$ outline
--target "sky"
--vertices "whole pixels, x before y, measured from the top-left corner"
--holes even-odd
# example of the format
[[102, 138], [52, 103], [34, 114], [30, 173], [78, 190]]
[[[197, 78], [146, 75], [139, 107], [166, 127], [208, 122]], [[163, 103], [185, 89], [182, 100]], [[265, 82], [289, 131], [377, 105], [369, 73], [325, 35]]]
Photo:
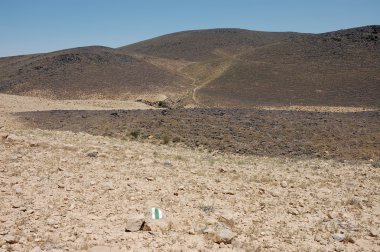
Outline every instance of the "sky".
[[62, 49], [92, 45], [100, 45], [112, 47], [118, 47], [165, 34], [179, 31], [199, 29], [218, 28], [239, 28], [264, 31], [289, 31], [313, 33], [318, 33], [373, 24], [380, 24], [380, 0], [0, 0], [0, 57], [6, 56], [46, 52]]

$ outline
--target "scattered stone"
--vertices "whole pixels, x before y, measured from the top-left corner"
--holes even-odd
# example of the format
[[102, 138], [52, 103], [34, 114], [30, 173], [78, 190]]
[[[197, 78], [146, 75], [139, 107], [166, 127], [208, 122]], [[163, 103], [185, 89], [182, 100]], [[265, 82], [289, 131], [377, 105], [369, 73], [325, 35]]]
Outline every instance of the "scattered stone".
[[330, 219], [334, 219], [338, 217], [338, 214], [334, 212], [331, 211], [327, 213], [328, 218]]
[[6, 133], [0, 133], [0, 138], [4, 140], [8, 138], [9, 135]]
[[35, 247], [29, 252], [42, 252], [42, 249], [38, 246], [36, 247]]
[[3, 229], [5, 230], [0, 230], [0, 235], [5, 235], [9, 233], [9, 230]]
[[333, 249], [337, 252], [342, 252], [346, 249], [345, 248], [342, 244], [336, 244], [335, 249]]
[[97, 183], [94, 181], [90, 181], [90, 185], [93, 186]]
[[33, 142], [28, 145], [31, 147], [38, 147], [39, 145], [39, 143]]
[[168, 167], [172, 167], [173, 166], [171, 162], [168, 160], [167, 160], [164, 162], [164, 166]]
[[155, 220], [151, 219], [147, 219], [143, 226], [142, 230], [144, 231], [148, 231], [157, 232], [166, 233], [171, 229], [172, 223], [166, 219]]
[[59, 216], [53, 216], [55, 217], [51, 217], [46, 220], [46, 222], [47, 224], [52, 226], [57, 225], [59, 224], [61, 220]]
[[281, 195], [279, 191], [275, 190], [271, 190], [273, 191], [270, 191], [270, 194], [274, 197], [280, 197], [280, 195]]
[[123, 251], [119, 249], [114, 247], [101, 246], [97, 246], [95, 247], [94, 247], [88, 250], [87, 252], [120, 252]]
[[297, 209], [291, 208], [293, 209], [289, 209], [288, 212], [288, 213], [296, 216], [299, 215], [299, 211]]
[[218, 217], [218, 220], [223, 223], [231, 227], [235, 226], [234, 225], [234, 215], [230, 212], [225, 212], [221, 213]]
[[231, 191], [224, 191], [223, 194], [230, 195], [235, 195], [235, 193]]
[[97, 155], [100, 154], [96, 151], [91, 151], [87, 153], [86, 156], [89, 157], [95, 158], [99, 156]]
[[379, 235], [379, 231], [374, 228], [370, 229], [369, 233], [371, 237], [378, 237]]
[[340, 242], [341, 241], [345, 240], [346, 236], [345, 234], [340, 233], [336, 233], [334, 234], [333, 235], [333, 239]]
[[146, 177], [147, 181], [153, 181], [155, 179], [152, 177], [147, 177], [147, 179]]
[[15, 236], [11, 235], [7, 234], [9, 235], [5, 235], [3, 238], [6, 243], [13, 244], [17, 243], [17, 240]]
[[217, 231], [211, 228], [207, 228], [209, 229], [204, 230], [204, 232], [207, 236], [210, 239], [216, 243], [220, 244], [222, 243], [227, 244], [231, 244], [232, 241], [236, 234], [230, 230], [226, 228], [223, 228]]
[[281, 183], [281, 187], [284, 188], [286, 188], [288, 185], [287, 181], [282, 181]]
[[103, 183], [103, 186], [102, 186], [104, 190], [114, 190], [115, 189], [112, 182], [107, 182]]
[[15, 201], [17, 202], [13, 202], [12, 205], [13, 208], [19, 208], [23, 206], [23, 203], [20, 201]]
[[315, 235], [315, 236], [314, 240], [318, 242], [322, 242], [322, 240], [323, 240], [321, 235], [319, 234]]
[[125, 231], [128, 232], [134, 232], [142, 230], [145, 222], [143, 213], [138, 215], [132, 215], [128, 217], [127, 218], [125, 226]]
[[16, 184], [11, 188], [17, 193], [15, 194], [22, 194], [23, 192], [23, 191], [20, 185]]

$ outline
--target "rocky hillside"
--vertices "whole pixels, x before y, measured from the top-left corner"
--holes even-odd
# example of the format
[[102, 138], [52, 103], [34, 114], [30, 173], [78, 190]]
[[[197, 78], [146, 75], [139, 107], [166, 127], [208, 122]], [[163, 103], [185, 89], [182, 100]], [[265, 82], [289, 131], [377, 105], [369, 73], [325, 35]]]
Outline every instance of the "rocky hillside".
[[263, 105], [278, 106], [290, 105], [315, 106], [353, 106], [380, 107], [380, 53], [379, 36], [380, 26], [375, 25], [319, 34], [313, 34], [261, 32], [237, 29], [220, 29], [189, 31], [170, 34], [116, 49], [101, 47], [91, 47], [70, 49], [51, 53], [16, 57], [0, 58], [0, 92], [5, 93], [48, 97], [58, 99], [87, 99], [91, 98], [112, 99], [136, 99], [140, 96], [170, 97], [170, 106], [181, 107], [185, 106], [250, 108]]

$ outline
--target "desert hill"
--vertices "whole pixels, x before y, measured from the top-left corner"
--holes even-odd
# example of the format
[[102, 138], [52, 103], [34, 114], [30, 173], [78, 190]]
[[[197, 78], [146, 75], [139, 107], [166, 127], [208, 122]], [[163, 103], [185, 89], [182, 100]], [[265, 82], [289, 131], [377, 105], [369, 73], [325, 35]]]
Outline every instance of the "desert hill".
[[198, 96], [201, 102], [213, 106], [220, 106], [225, 105], [241, 107], [241, 106], [250, 107], [254, 105], [275, 105], [279, 103], [286, 105], [302, 105], [355, 106], [361, 105], [370, 106], [380, 106], [380, 46], [378, 38], [379, 26], [373, 26], [299, 38], [268, 45], [246, 51], [235, 58], [228, 69], [215, 79], [209, 82], [202, 88], [198, 90]]
[[380, 107], [380, 65], [379, 26], [374, 25], [320, 34], [306, 34], [287, 32], [262, 32], [237, 29], [219, 29], [188, 31], [166, 35], [120, 48], [92, 47], [77, 48], [44, 54], [0, 58], [0, 93], [42, 96], [58, 99], [86, 99], [90, 98], [121, 99], [135, 99], [145, 95], [169, 97], [175, 107], [195, 106], [248, 108], [264, 105], [281, 105], [355, 106]]
[[179, 75], [157, 67], [147, 62], [126, 54], [120, 53], [111, 48], [101, 47], [85, 47], [71, 49], [45, 54], [4, 58], [0, 60], [1, 71], [0, 72], [0, 91], [13, 94], [45, 96], [57, 99], [71, 99], [104, 98], [121, 99], [151, 93], [160, 93], [181, 92], [184, 86], [191, 82]]
[[274, 43], [285, 40], [308, 35], [289, 32], [263, 32], [238, 29], [212, 29], [208, 30], [199, 30], [180, 32], [166, 35], [119, 48], [122, 51], [131, 54], [141, 54], [172, 59], [181, 59], [191, 61], [202, 61], [212, 59], [219, 58], [221, 54], [235, 54], [248, 48], [258, 47]]

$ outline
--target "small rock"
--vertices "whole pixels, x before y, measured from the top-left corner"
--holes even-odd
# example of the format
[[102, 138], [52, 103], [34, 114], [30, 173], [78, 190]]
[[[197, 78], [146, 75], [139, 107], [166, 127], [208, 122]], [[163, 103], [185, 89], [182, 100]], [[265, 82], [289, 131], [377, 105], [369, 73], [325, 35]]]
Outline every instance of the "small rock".
[[90, 185], [93, 186], [97, 183], [94, 181], [90, 181]]
[[148, 219], [143, 225], [142, 231], [148, 231], [157, 232], [166, 233], [170, 230], [172, 226], [172, 222], [167, 220], [168, 219], [162, 219], [158, 220]]
[[209, 228], [204, 231], [210, 239], [216, 243], [220, 244], [222, 243], [227, 244], [231, 244], [232, 241], [236, 234], [230, 230], [226, 228], [221, 229], [217, 231], [214, 231], [214, 229]]
[[328, 218], [330, 219], [334, 219], [338, 217], [338, 214], [334, 212], [331, 211], [327, 213]]
[[0, 138], [4, 140], [8, 138], [9, 135], [6, 133], [0, 133]]
[[279, 191], [275, 190], [271, 191], [270, 190], [270, 194], [274, 197], [280, 197], [280, 195], [281, 195]]
[[281, 183], [281, 187], [284, 188], [285, 188], [289, 185], [288, 184], [286, 181], [282, 181]]
[[341, 241], [343, 241], [346, 237], [346, 235], [341, 233], [336, 233], [334, 234], [333, 235], [333, 239], [340, 242]]
[[295, 215], [299, 215], [299, 211], [296, 209], [293, 208], [289, 210], [288, 213], [297, 216]]
[[229, 212], [225, 212], [221, 213], [218, 217], [218, 219], [221, 223], [222, 222], [231, 227], [235, 226], [234, 225], [234, 217], [233, 213]]
[[17, 240], [15, 236], [11, 235], [5, 235], [3, 238], [6, 243], [13, 244], [17, 243]]
[[379, 235], [379, 231], [374, 228], [373, 228], [369, 230], [369, 233], [371, 237], [378, 237]]
[[333, 249], [337, 252], [342, 252], [346, 249], [345, 248], [342, 244], [336, 244], [335, 249]]
[[120, 252], [123, 251], [119, 249], [114, 247], [101, 246], [97, 246], [95, 247], [94, 247], [88, 250], [87, 252]]
[[153, 181], [155, 179], [152, 177], [147, 177], [147, 179], [146, 177], [147, 181]]
[[98, 156], [98, 152], [96, 151], [91, 151], [87, 153], [86, 156], [89, 157], [96, 158]]
[[132, 215], [128, 217], [127, 218], [125, 226], [125, 231], [128, 232], [134, 232], [142, 230], [145, 222], [143, 213], [138, 215]]
[[19, 202], [14, 202], [12, 205], [13, 208], [19, 208], [23, 206], [23, 203], [18, 201]]
[[31, 147], [38, 147], [39, 145], [39, 143], [33, 142], [28, 145]]
[[47, 224], [52, 226], [57, 225], [61, 222], [61, 218], [58, 216], [54, 216], [49, 218], [46, 220], [46, 222]]
[[103, 184], [103, 189], [106, 190], [114, 190], [114, 187], [112, 182], [106, 182], [104, 183]]
[[0, 230], [0, 235], [5, 235], [9, 233], [9, 230], [7, 230], [3, 229], [5, 230]]
[[22, 194], [23, 191], [20, 185], [17, 184], [12, 187], [13, 189], [16, 193], [17, 194]]
[[168, 167], [172, 167], [173, 166], [171, 162], [167, 160], [164, 162], [164, 166]]
[[322, 242], [322, 240], [323, 240], [321, 235], [319, 234], [315, 235], [315, 236], [314, 240], [318, 242]]
[[42, 252], [42, 249], [38, 246], [36, 247], [35, 247], [29, 252]]

